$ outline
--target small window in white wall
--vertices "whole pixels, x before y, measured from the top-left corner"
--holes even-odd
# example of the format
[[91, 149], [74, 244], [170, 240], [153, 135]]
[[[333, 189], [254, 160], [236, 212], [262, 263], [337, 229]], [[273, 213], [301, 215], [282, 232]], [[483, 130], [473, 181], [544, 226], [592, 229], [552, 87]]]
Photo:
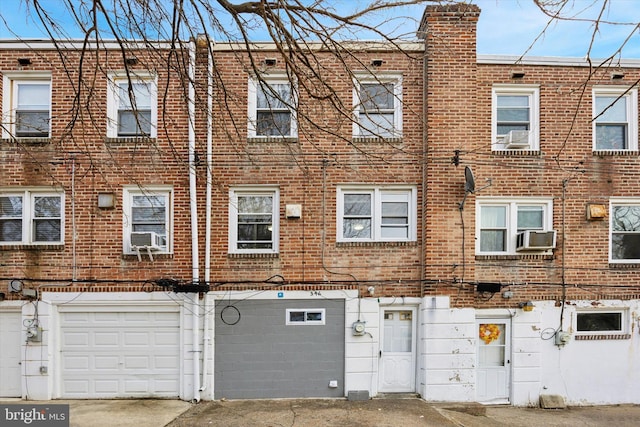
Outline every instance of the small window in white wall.
[[109, 83], [107, 114], [107, 136], [111, 138], [155, 137], [157, 130], [157, 85], [155, 77], [150, 75], [132, 75], [128, 76], [124, 73], [110, 74]]
[[494, 85], [492, 92], [492, 150], [539, 150], [539, 88], [535, 86], [513, 85]]
[[614, 335], [627, 334], [629, 330], [629, 314], [627, 309], [587, 309], [576, 311], [575, 330], [577, 335]]
[[604, 87], [593, 89], [593, 151], [633, 151], [638, 150], [638, 133], [637, 129], [638, 115], [637, 89], [628, 90], [628, 88]]
[[286, 309], [286, 325], [325, 325], [325, 309]]

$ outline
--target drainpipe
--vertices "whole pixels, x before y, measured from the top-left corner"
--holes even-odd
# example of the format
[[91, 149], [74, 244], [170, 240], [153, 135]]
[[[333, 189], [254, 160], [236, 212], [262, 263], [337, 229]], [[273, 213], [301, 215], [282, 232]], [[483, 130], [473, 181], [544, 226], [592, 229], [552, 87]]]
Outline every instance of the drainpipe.
[[[212, 208], [211, 204], [212, 188], [212, 137], [213, 125], [212, 118], [213, 96], [213, 61], [209, 41], [205, 39], [207, 43], [208, 56], [207, 61], [208, 66], [207, 81], [207, 142], [206, 165], [207, 169], [206, 176], [206, 201], [205, 234], [205, 262], [204, 279], [206, 284], [210, 283], [211, 263], [211, 216]], [[205, 295], [204, 307], [203, 336], [202, 374], [200, 392], [207, 390], [207, 373], [209, 353], [211, 343], [210, 316], [210, 308], [208, 296]]]
[[[195, 285], [199, 282], [199, 262], [197, 200], [196, 169], [195, 160], [195, 82], [196, 50], [196, 41], [192, 39], [189, 43], [188, 88], [188, 118], [189, 122], [188, 135], [189, 184], [191, 228], [192, 268], [192, 280]], [[199, 383], [200, 379], [199, 320], [199, 292], [193, 293], [192, 308], [192, 346], [193, 368], [193, 402], [200, 402]]]

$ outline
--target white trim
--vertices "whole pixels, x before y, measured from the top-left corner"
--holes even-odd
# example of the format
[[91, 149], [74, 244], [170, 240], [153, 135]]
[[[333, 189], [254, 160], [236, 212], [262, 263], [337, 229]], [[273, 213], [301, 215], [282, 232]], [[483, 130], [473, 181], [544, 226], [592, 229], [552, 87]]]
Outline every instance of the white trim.
[[[285, 316], [285, 325], [326, 325], [326, 308], [287, 308]], [[304, 312], [304, 319], [301, 321], [297, 321], [291, 320], [291, 316], [290, 316], [292, 312]], [[307, 313], [321, 313], [321, 320], [307, 320]]]
[[[594, 308], [580, 307], [576, 307], [575, 316], [572, 316], [572, 326], [576, 336], [610, 335], [628, 334], [630, 330], [630, 312], [629, 307], [598, 307]], [[600, 331], [579, 331], [577, 324], [579, 314], [597, 314], [610, 313], [621, 314], [621, 321], [620, 330]]]
[[[592, 147], [593, 151], [634, 151], [638, 150], [638, 89], [621, 86], [597, 86], [592, 89]], [[603, 149], [596, 148], [596, 125], [597, 121], [596, 116], [597, 112], [595, 99], [600, 96], [622, 96], [625, 101], [627, 130], [627, 148]]]
[[[22, 233], [22, 237], [21, 241], [0, 241], [0, 246], [15, 245], [26, 245], [35, 246], [64, 244], [65, 230], [65, 199], [63, 191], [59, 191], [53, 188], [31, 187], [30, 188], [8, 189], [0, 189], [0, 197], [7, 197], [17, 196], [22, 197], [22, 214], [21, 219]], [[34, 241], [34, 229], [33, 225], [34, 215], [34, 196], [49, 197], [60, 197], [60, 240], [54, 241]]]
[[387, 73], [376, 75], [369, 73], [355, 73], [353, 80], [352, 100], [353, 106], [353, 112], [354, 120], [352, 126], [352, 133], [354, 137], [361, 136], [367, 137], [369, 135], [362, 135], [360, 127], [360, 84], [378, 84], [393, 83], [394, 115], [394, 120], [392, 134], [387, 137], [392, 138], [397, 138], [402, 137], [403, 129], [403, 117], [402, 119], [403, 101], [402, 95], [403, 89], [402, 83], [403, 75], [400, 73]]
[[[279, 188], [274, 186], [250, 186], [244, 187], [240, 186], [229, 189], [229, 212], [228, 235], [228, 252], [236, 254], [247, 253], [279, 253], [279, 223], [280, 211]], [[272, 247], [265, 249], [239, 249], [237, 246], [237, 239], [238, 213], [237, 202], [239, 193], [241, 195], [268, 196], [272, 196], [272, 220], [271, 241]]]
[[[339, 242], [361, 242], [365, 241], [378, 242], [392, 242], [397, 241], [404, 242], [417, 240], [417, 190], [416, 186], [406, 185], [389, 185], [379, 186], [360, 184], [351, 184], [337, 186], [336, 205], [336, 240]], [[344, 195], [354, 193], [367, 193], [371, 195], [371, 237], [367, 238], [345, 238], [343, 235], [344, 211]], [[384, 197], [393, 194], [403, 197], [408, 205], [408, 221], [407, 238], [382, 238], [382, 214], [381, 209]]]
[[167, 203], [165, 215], [165, 219], [166, 247], [153, 253], [167, 254], [173, 253], [173, 243], [174, 239], [173, 232], [174, 210], [173, 206], [174, 196], [174, 191], [172, 186], [162, 185], [153, 185], [142, 187], [135, 185], [127, 185], [123, 187], [122, 207], [123, 221], [123, 253], [128, 255], [137, 254], [137, 251], [131, 248], [130, 244], [131, 224], [130, 218], [132, 214], [132, 197], [143, 195], [160, 196], [164, 197]]
[[128, 74], [124, 71], [117, 71], [108, 73], [107, 86], [107, 102], [106, 133], [108, 138], [118, 138], [118, 130], [119, 84], [130, 80], [131, 83], [149, 83], [150, 92], [151, 120], [150, 132], [149, 137], [153, 138], [157, 137], [158, 115], [157, 84], [157, 77], [154, 73], [144, 72], [140, 73], [132, 71]]
[[17, 101], [17, 92], [14, 85], [21, 82], [38, 83], [49, 83], [49, 133], [48, 138], [51, 134], [52, 102], [51, 96], [52, 90], [52, 76], [51, 72], [33, 71], [5, 71], [3, 74], [3, 90], [2, 113], [2, 138], [10, 138], [15, 135], [15, 105]]
[[534, 151], [540, 151], [540, 116], [539, 109], [540, 103], [539, 96], [540, 90], [539, 85], [517, 85], [495, 84], [492, 88], [492, 104], [491, 117], [492, 131], [491, 138], [493, 151], [510, 151], [503, 142], [503, 138], [497, 134], [497, 118], [498, 96], [505, 95], [514, 95], [527, 96], [529, 100], [529, 148], [524, 149]]
[[629, 59], [619, 60], [605, 59], [601, 58], [595, 59], [591, 59], [591, 62], [587, 61], [586, 58], [566, 57], [540, 56], [531, 56], [527, 57], [510, 55], [484, 54], [478, 54], [476, 62], [480, 64], [527, 65], [562, 66], [581, 67], [598, 67], [602, 66], [632, 68], [640, 68], [640, 59]]
[[257, 123], [257, 96], [259, 80], [255, 77], [250, 77], [248, 81], [247, 116], [248, 121], [247, 126], [248, 138], [260, 137], [277, 138], [295, 138], [298, 136], [297, 115], [297, 104], [298, 100], [296, 84], [290, 80], [286, 73], [271, 73], [262, 75], [262, 79], [269, 84], [286, 84], [290, 85], [291, 95], [291, 106], [288, 108], [291, 114], [290, 131], [290, 135], [257, 135], [256, 127]]
[[[490, 197], [477, 197], [476, 202], [476, 210], [475, 251], [476, 255], [517, 255], [516, 248], [517, 222], [518, 206], [541, 206], [543, 209], [543, 231], [549, 231], [553, 229], [553, 198], [530, 198]], [[505, 228], [507, 235], [505, 251], [497, 251], [485, 252], [481, 251], [481, 234], [482, 226], [481, 207], [488, 207], [495, 206], [505, 207], [507, 211]]]

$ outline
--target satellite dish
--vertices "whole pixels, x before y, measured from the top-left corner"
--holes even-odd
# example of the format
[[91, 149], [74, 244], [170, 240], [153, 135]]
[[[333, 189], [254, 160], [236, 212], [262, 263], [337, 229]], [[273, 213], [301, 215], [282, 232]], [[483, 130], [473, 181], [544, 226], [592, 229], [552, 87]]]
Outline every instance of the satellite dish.
[[465, 166], [465, 193], [474, 193], [475, 191], [475, 182], [474, 177], [472, 171], [469, 166]]

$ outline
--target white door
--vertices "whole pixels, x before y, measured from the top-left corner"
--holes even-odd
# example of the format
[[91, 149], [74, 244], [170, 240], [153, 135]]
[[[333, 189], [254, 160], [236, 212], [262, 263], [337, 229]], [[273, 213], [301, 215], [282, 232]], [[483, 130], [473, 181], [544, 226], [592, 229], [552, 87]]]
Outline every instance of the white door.
[[0, 311], [0, 397], [21, 397], [21, 312], [18, 310]]
[[384, 310], [382, 314], [382, 331], [380, 357], [380, 392], [415, 392], [415, 332], [415, 309], [402, 309]]
[[510, 395], [510, 359], [511, 355], [510, 346], [510, 319], [477, 319], [478, 342], [477, 351], [477, 380], [476, 385], [478, 401], [486, 403], [508, 403]]
[[179, 397], [180, 380], [180, 317], [177, 307], [150, 307], [140, 311], [134, 307], [97, 307], [91, 312], [81, 307], [61, 307], [60, 325], [61, 329], [60, 360], [61, 369], [60, 398], [86, 398]]

